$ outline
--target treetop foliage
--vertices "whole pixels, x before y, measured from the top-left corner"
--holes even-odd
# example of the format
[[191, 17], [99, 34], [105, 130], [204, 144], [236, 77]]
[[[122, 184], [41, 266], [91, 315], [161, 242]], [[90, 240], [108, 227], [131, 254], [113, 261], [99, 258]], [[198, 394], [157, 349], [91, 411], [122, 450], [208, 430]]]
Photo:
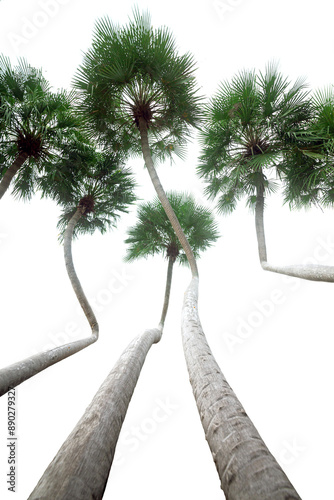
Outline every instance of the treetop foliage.
[[[137, 223], [128, 230], [128, 237], [125, 241], [128, 245], [126, 259], [128, 261], [132, 261], [138, 258], [143, 257], [153, 256], [157, 254], [161, 254], [165, 257], [174, 256], [177, 261], [182, 264], [187, 264], [188, 260], [178, 240], [163, 208], [158, 198], [156, 198], [152, 201], [143, 203], [138, 206], [137, 217]], [[176, 215], [193, 251], [195, 258], [199, 257], [200, 253], [212, 245], [219, 237], [217, 225], [210, 210], [202, 206], [197, 204], [192, 196], [186, 193], [178, 193], [173, 191], [166, 194], [169, 201]]]
[[140, 147], [138, 125], [140, 119], [144, 119], [149, 131], [153, 157], [163, 160], [175, 154], [184, 158], [184, 147], [193, 127], [199, 126], [200, 120], [200, 107], [201, 99], [199, 95], [194, 74], [195, 64], [192, 54], [179, 55], [174, 38], [167, 27], [155, 29], [151, 26], [149, 14], [145, 13], [141, 14], [136, 10], [126, 26], [122, 27], [113, 24], [107, 16], [96, 23], [91, 48], [85, 53], [83, 62], [74, 78], [74, 86], [80, 94], [80, 107], [86, 120], [87, 126], [100, 139], [115, 142], [115, 138], [121, 134], [123, 148], [128, 149], [131, 154], [138, 154]]

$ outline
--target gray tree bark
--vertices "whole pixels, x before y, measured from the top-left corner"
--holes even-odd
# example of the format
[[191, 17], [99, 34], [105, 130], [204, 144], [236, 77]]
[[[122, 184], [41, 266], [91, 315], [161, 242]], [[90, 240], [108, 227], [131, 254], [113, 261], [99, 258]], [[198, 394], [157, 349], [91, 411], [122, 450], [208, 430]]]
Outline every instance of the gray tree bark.
[[258, 432], [226, 380], [213, 356], [202, 329], [198, 313], [198, 278], [193, 278], [186, 292], [184, 302], [182, 317], [182, 337], [185, 355], [191, 384], [204, 431], [220, 478], [222, 488], [227, 500], [300, 500], [300, 497], [275, 459], [269, 451]]
[[334, 282], [334, 266], [316, 265], [317, 264], [307, 265], [300, 265], [278, 266], [271, 265], [267, 261], [267, 256], [264, 225], [264, 191], [262, 186], [257, 189], [257, 197], [255, 211], [255, 222], [258, 245], [258, 248], [260, 263], [263, 270], [268, 271], [312, 281]]
[[299, 278], [307, 280], [315, 281], [328, 282], [334, 282], [334, 266], [329, 266], [312, 264], [306, 265], [275, 266], [270, 264], [266, 262], [262, 262], [261, 265], [264, 270]]
[[175, 232], [187, 257], [193, 276], [198, 276], [197, 264], [190, 246], [185, 236], [178, 220], [169, 202], [156, 171], [152, 159], [149, 146], [147, 125], [144, 118], [139, 118], [139, 128], [141, 140], [141, 144], [144, 160], [152, 182], [158, 197]]
[[28, 157], [28, 155], [24, 153], [20, 154], [20, 156], [19, 154], [13, 163], [8, 169], [4, 175], [0, 182], [0, 199], [1, 199], [9, 187], [10, 184], [13, 178], [24, 163]]
[[97, 500], [102, 498], [105, 489], [122, 425], [142, 368], [149, 350], [153, 344], [160, 341], [168, 308], [171, 287], [174, 258], [169, 256], [167, 276], [162, 314], [158, 328], [147, 330], [133, 341], [123, 353], [97, 393], [81, 419], [46, 470], [28, 500], [47, 500], [51, 498], [55, 500]]
[[256, 231], [258, 244], [258, 248], [259, 258], [262, 266], [262, 263], [267, 261], [266, 243], [265, 239], [264, 224], [263, 217], [264, 219], [264, 189], [262, 185], [257, 188], [257, 194], [255, 210], [255, 221]]
[[170, 294], [172, 280], [173, 266], [175, 261], [175, 257], [169, 256], [168, 263], [167, 275], [165, 291], [164, 302], [161, 317], [159, 324], [159, 327], [163, 328], [164, 326], [166, 316], [168, 309]]
[[82, 211], [78, 209], [69, 222], [64, 237], [64, 255], [66, 267], [73, 288], [90, 325], [92, 332], [90, 337], [66, 344], [47, 351], [29, 357], [0, 370], [0, 397], [10, 389], [18, 385], [52, 365], [70, 356], [92, 344], [98, 339], [98, 325], [97, 321], [76, 274], [73, 263], [71, 247], [73, 231], [76, 224], [82, 215]]
[[103, 496], [114, 456], [116, 446], [125, 415], [147, 354], [153, 343], [159, 342], [162, 332], [161, 328], [146, 331], [132, 342], [123, 353], [86, 410], [83, 416], [66, 440], [27, 500], [100, 500]]
[[192, 273], [192, 280], [185, 294], [182, 316], [182, 332], [183, 346], [191, 384], [203, 427], [220, 479], [227, 500], [300, 500], [299, 496], [275, 459], [269, 451], [226, 380], [213, 356], [202, 329], [198, 314], [198, 273], [196, 261], [186, 238], [174, 213], [170, 216], [171, 209], [154, 167], [149, 148], [146, 123], [142, 118], [139, 123], [143, 156], [152, 181], [160, 200], [188, 258]]

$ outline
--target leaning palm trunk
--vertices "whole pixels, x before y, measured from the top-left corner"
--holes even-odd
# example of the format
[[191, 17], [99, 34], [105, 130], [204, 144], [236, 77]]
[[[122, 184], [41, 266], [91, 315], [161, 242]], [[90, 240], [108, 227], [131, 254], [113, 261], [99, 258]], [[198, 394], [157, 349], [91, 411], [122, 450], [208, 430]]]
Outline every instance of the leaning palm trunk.
[[275, 266], [271, 265], [264, 261], [261, 265], [264, 270], [273, 272], [294, 277], [312, 281], [330, 282], [334, 282], [334, 266], [316, 265], [311, 264], [309, 265], [302, 265], [280, 266]]
[[213, 356], [202, 329], [198, 314], [198, 274], [196, 261], [186, 238], [164, 192], [157, 174], [150, 154], [146, 123], [140, 119], [139, 124], [143, 156], [152, 181], [159, 198], [187, 256], [192, 272], [192, 280], [185, 294], [182, 318], [182, 331], [183, 345], [190, 381], [205, 433], [220, 479], [227, 500], [300, 500], [299, 496], [275, 459], [270, 453], [242, 406], [228, 384]]
[[51, 498], [55, 500], [98, 500], [102, 498], [105, 489], [122, 425], [142, 368], [149, 350], [153, 344], [160, 341], [168, 308], [171, 286], [173, 265], [176, 258], [169, 257], [167, 276], [164, 301], [159, 327], [155, 329], [147, 330], [133, 341], [123, 353], [97, 393], [81, 419], [60, 449], [55, 457], [46, 470], [28, 500], [47, 500]]
[[7, 190], [13, 178], [29, 156], [25, 153], [20, 153], [15, 160], [6, 172], [0, 182], [0, 199], [1, 199]]
[[77, 425], [64, 443], [29, 497], [29, 500], [98, 500], [102, 498], [108, 478], [121, 428], [134, 390], [147, 354], [153, 343], [159, 342], [162, 333], [160, 328], [146, 331], [132, 342], [123, 353], [116, 364], [103, 383]]
[[85, 295], [79, 280], [76, 274], [73, 262], [72, 253], [72, 240], [74, 228], [84, 213], [84, 207], [79, 206], [69, 222], [64, 235], [64, 255], [65, 263], [68, 275], [75, 293], [92, 330], [92, 334], [95, 335], [97, 341], [98, 335], [98, 323], [90, 305]]
[[73, 231], [76, 224], [82, 215], [81, 209], [78, 209], [69, 222], [64, 237], [64, 253], [66, 268], [74, 290], [90, 325], [92, 332], [90, 337], [66, 344], [42, 353], [37, 354], [9, 366], [0, 370], [0, 397], [10, 389], [18, 385], [52, 365], [74, 354], [95, 342], [98, 338], [98, 324], [90, 305], [85, 295], [75, 272], [72, 257], [71, 246]]
[[334, 282], [334, 266], [314, 265], [301, 265], [279, 266], [273, 266], [267, 262], [267, 257], [263, 217], [264, 211], [264, 191], [262, 187], [257, 189], [257, 197], [255, 211], [255, 222], [258, 245], [259, 257], [261, 265], [264, 270], [312, 281]]
[[222, 373], [212, 354], [201, 326], [198, 314], [198, 278], [193, 278], [185, 295], [182, 319], [182, 333], [184, 350], [191, 384], [204, 430], [220, 479], [222, 488], [227, 500], [296, 500], [300, 498], [276, 460], [271, 454]]
[[165, 210], [167, 216], [170, 221], [175, 232], [186, 254], [193, 276], [198, 276], [198, 271], [196, 262], [191, 248], [185, 236], [177, 218], [167, 198], [155, 169], [150, 152], [148, 137], [148, 131], [146, 122], [143, 118], [139, 118], [139, 128], [141, 140], [141, 144], [144, 160], [152, 182], [161, 203]]
[[167, 277], [166, 281], [165, 294], [163, 307], [160, 321], [159, 326], [163, 327], [164, 325], [165, 320], [168, 308], [170, 295], [171, 286], [172, 278], [173, 266], [175, 261], [175, 257], [171, 256], [169, 256], [168, 262]]

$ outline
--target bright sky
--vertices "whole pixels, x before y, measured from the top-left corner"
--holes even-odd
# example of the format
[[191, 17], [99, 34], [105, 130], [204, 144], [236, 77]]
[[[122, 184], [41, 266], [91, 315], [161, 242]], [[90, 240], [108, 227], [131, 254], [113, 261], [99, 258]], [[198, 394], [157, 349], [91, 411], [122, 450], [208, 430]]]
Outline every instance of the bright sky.
[[[200, 260], [200, 315], [204, 330], [218, 363], [272, 453], [279, 461], [303, 500], [330, 499], [332, 492], [333, 406], [332, 401], [333, 285], [294, 280], [260, 270], [258, 260], [253, 216], [242, 201], [233, 216], [218, 218], [222, 238]], [[135, 210], [121, 219], [118, 229], [107, 234], [82, 237], [74, 244], [75, 267], [100, 322], [100, 339], [94, 345], [34, 377], [17, 388], [17, 500], [25, 500], [84, 411], [111, 368], [133, 337], [158, 323], [161, 311], [167, 265], [160, 257], [130, 265], [123, 262], [125, 229], [135, 221]], [[176, 267], [163, 339], [149, 353], [127, 415], [104, 498], [159, 500], [182, 498], [220, 500], [224, 498], [194, 402], [183, 355], [180, 331], [180, 318], [183, 294], [190, 279], [190, 270]], [[224, 0], [195, 2], [188, 0], [138, 1], [140, 9], [149, 8], [154, 26], [165, 24], [172, 29], [182, 53], [191, 50], [198, 62], [198, 80], [204, 95], [211, 96], [221, 82], [244, 68], [263, 69], [268, 60], [279, 59], [282, 72], [292, 79], [305, 75], [313, 89], [334, 83], [332, 22], [334, 9], [327, 0], [307, 1]], [[88, 323], [80, 312], [63, 264], [62, 247], [58, 244], [56, 224], [59, 211], [52, 203], [35, 199], [29, 203], [17, 202], [7, 192], [0, 206], [0, 248], [2, 264], [0, 296], [2, 333], [0, 359], [1, 368], [43, 349], [89, 335]], [[84, 50], [89, 47], [95, 19], [105, 15], [122, 24], [131, 15], [132, 1], [121, 2], [65, 0], [0, 0], [0, 50], [14, 62], [19, 55], [43, 70], [54, 87], [69, 87]], [[265, 218], [269, 262], [275, 264], [311, 262], [334, 265], [333, 211], [290, 212], [277, 194], [268, 200]], [[190, 143], [187, 160], [160, 166], [158, 171], [165, 188], [191, 191], [203, 205], [202, 185], [195, 175], [198, 146]], [[0, 400], [0, 498], [14, 498], [7, 488], [7, 395]], [[130, 161], [139, 185], [138, 197], [149, 200], [155, 195], [142, 161]]]

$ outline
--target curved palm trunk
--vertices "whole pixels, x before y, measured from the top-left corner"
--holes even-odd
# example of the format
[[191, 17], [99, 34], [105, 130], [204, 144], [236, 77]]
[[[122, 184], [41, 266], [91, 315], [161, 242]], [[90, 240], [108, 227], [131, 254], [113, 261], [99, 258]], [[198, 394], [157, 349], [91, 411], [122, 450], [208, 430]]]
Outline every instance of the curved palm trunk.
[[267, 257], [264, 226], [263, 218], [264, 210], [264, 191], [262, 186], [257, 189], [257, 197], [255, 211], [255, 221], [259, 255], [261, 267], [265, 270], [306, 280], [328, 282], [334, 282], [334, 266], [316, 265], [302, 265], [276, 266], [272, 265], [267, 262]]
[[139, 128], [141, 140], [141, 144], [144, 160], [152, 182], [161, 203], [167, 215], [187, 257], [193, 276], [198, 276], [198, 271], [196, 262], [191, 248], [185, 236], [178, 220], [168, 200], [154, 166], [150, 151], [148, 139], [147, 125], [145, 119], [141, 118], [139, 120]]
[[171, 286], [172, 278], [173, 266], [175, 262], [175, 258], [171, 256], [169, 256], [168, 263], [167, 275], [165, 291], [164, 303], [163, 306], [162, 313], [159, 325], [163, 328], [168, 308], [170, 295]]
[[55, 457], [46, 470], [28, 500], [47, 500], [51, 498], [55, 500], [97, 500], [102, 499], [112, 464], [118, 439], [126, 413], [148, 352], [153, 344], [160, 341], [168, 308], [171, 286], [173, 265], [176, 258], [169, 257], [166, 285], [162, 314], [158, 328], [147, 330], [133, 341], [123, 353], [93, 399], [83, 416], [62, 446]]
[[29, 156], [25, 153], [21, 153], [23, 154], [18, 155], [14, 162], [13, 163], [8, 169], [3, 177], [0, 182], [0, 199], [1, 199], [7, 190], [13, 178]]
[[66, 268], [74, 290], [92, 329], [92, 334], [90, 337], [66, 344], [47, 351], [29, 357], [0, 370], [0, 397], [10, 389], [18, 385], [52, 365], [74, 354], [95, 342], [98, 338], [98, 323], [85, 295], [75, 272], [72, 257], [71, 246], [73, 231], [76, 224], [83, 214], [79, 208], [69, 222], [64, 237], [64, 253]]
[[307, 280], [315, 281], [328, 282], [334, 282], [334, 266], [316, 265], [301, 265], [279, 266], [275, 266], [263, 261], [262, 266], [264, 270], [299, 278]]
[[174, 213], [171, 217], [165, 207], [170, 211], [171, 209], [155, 170], [149, 149], [146, 122], [140, 118], [139, 125], [143, 155], [152, 181], [161, 202], [187, 256], [192, 270], [192, 280], [185, 294], [182, 317], [182, 330], [183, 346], [191, 384], [203, 427], [227, 500], [297, 500], [301, 499], [278, 464], [267, 448], [227, 382], [213, 356], [202, 329], [198, 314], [198, 273], [195, 259], [183, 232]]
[[160, 328], [146, 331], [132, 342], [123, 353], [86, 410], [83, 416], [64, 443], [27, 500], [100, 500], [103, 496], [113, 459], [116, 446], [125, 415], [147, 354], [152, 345], [160, 340], [162, 332]]
[[205, 434], [220, 478], [221, 484], [227, 500], [296, 500], [300, 498], [276, 460], [271, 454], [239, 401], [226, 380], [212, 354], [201, 326], [198, 314], [198, 278], [193, 278], [185, 294], [182, 318], [182, 334], [184, 350], [191, 384]]
[[74, 228], [84, 212], [83, 208], [79, 207], [68, 223], [64, 236], [64, 255], [65, 263], [68, 275], [75, 293], [92, 330], [92, 334], [95, 335], [97, 341], [98, 335], [98, 323], [90, 305], [85, 295], [79, 280], [75, 271], [72, 255], [72, 240]]

